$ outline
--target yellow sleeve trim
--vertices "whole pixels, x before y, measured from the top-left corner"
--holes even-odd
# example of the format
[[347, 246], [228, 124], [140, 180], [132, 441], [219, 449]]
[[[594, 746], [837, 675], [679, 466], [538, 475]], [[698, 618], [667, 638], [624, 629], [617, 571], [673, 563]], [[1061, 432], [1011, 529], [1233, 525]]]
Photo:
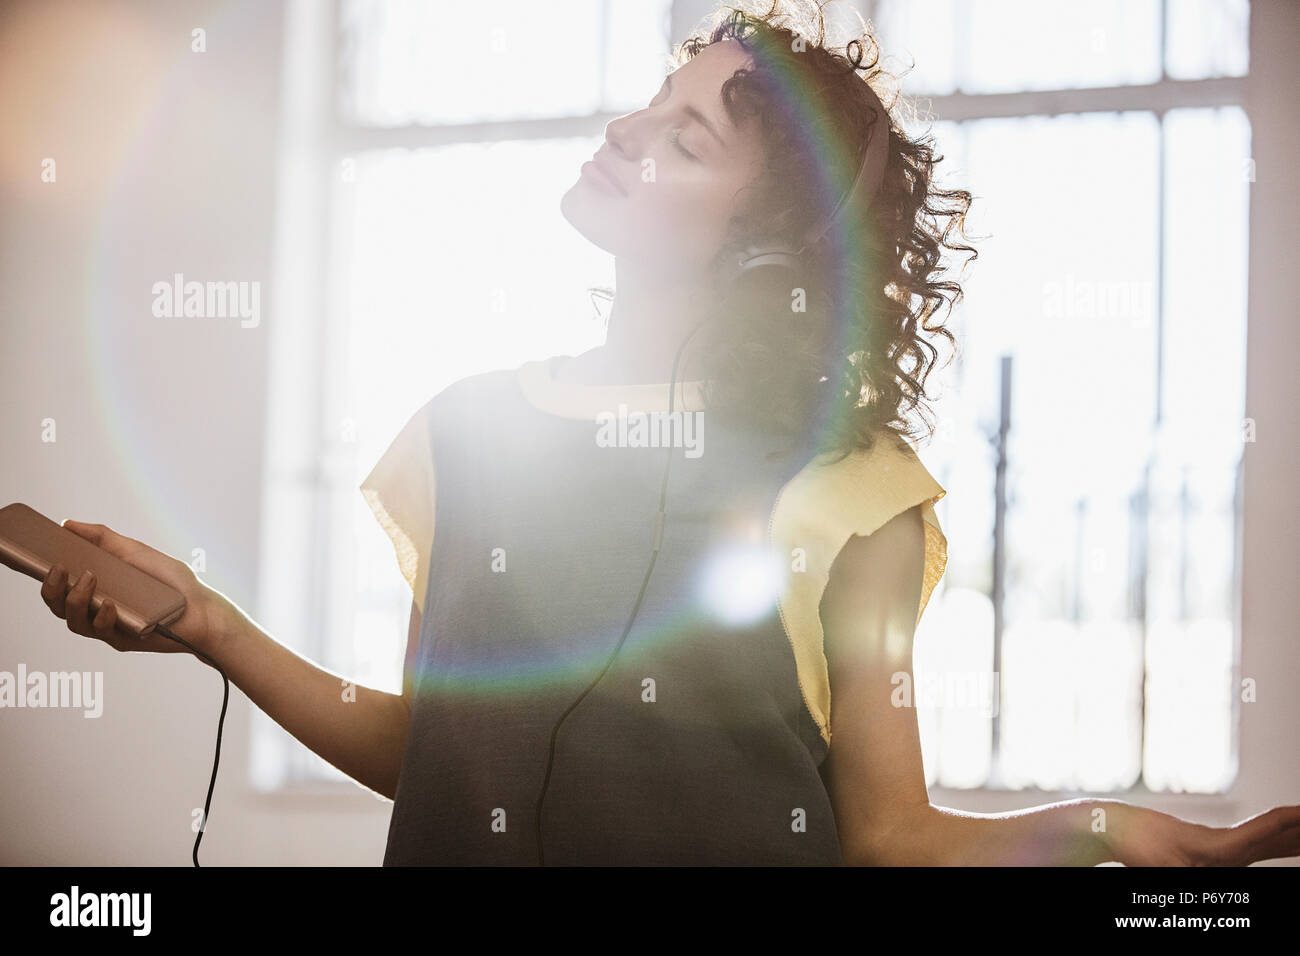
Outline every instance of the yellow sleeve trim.
[[831, 741], [829, 667], [824, 651], [824, 633], [819, 609], [834, 560], [852, 535], [870, 535], [898, 514], [921, 504], [925, 535], [925, 562], [918, 622], [947, 564], [947, 542], [933, 506], [947, 493], [928, 472], [909, 445], [887, 435], [877, 440], [871, 451], [858, 451], [835, 463], [833, 455], [818, 456], [785, 485], [774, 504], [770, 526], [771, 546], [790, 564], [778, 602], [779, 614], [794, 654], [798, 682], [805, 701], [827, 745]]
[[433, 540], [435, 508], [435, 476], [427, 424], [428, 404], [411, 417], [361, 484], [360, 490], [367, 504], [392, 543], [400, 572], [410, 587], [417, 607], [423, 613], [429, 573], [428, 563]]

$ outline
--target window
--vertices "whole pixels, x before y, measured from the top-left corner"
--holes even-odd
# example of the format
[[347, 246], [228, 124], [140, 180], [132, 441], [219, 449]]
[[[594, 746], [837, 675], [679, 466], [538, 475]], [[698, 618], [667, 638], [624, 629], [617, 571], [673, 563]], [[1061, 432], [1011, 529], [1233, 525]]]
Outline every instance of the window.
[[[953, 320], [963, 354], [931, 380], [942, 387], [936, 440], [921, 455], [949, 494], [937, 507], [951, 546], [948, 570], [921, 623], [915, 655], [917, 684], [946, 683], [946, 706], [919, 711], [930, 785], [1055, 790], [1225, 790], [1235, 773], [1235, 702], [1228, 692], [1238, 668], [1238, 467], [1251, 424], [1244, 417], [1244, 345], [1250, 126], [1241, 108], [1249, 60], [1247, 0], [980, 0], [863, 0], [895, 71], [917, 62], [902, 88], [932, 112], [945, 178], [977, 193], [970, 224], [982, 251]], [[409, 415], [438, 390], [468, 374], [596, 345], [604, 334], [584, 289], [611, 276], [609, 261], [560, 219], [558, 201], [615, 116], [644, 104], [658, 85], [673, 40], [711, 5], [680, 0], [574, 0], [563, 7], [513, 0], [471, 10], [452, 1], [290, 0], [276, 282], [261, 617], [277, 637], [341, 674], [394, 693], [399, 689], [410, 601], [386, 540], [355, 488]], [[253, 782], [265, 789], [346, 779], [255, 711]]]
[[949, 569], [917, 633], [916, 685], [935, 694], [920, 711], [927, 778], [932, 785], [1102, 792], [1130, 789], [1215, 792], [1228, 788], [1236, 771], [1234, 681], [1238, 658], [1238, 475], [1244, 441], [1252, 440], [1244, 408], [1245, 336], [1250, 128], [1240, 104], [1248, 61], [1246, 2], [982, 2], [881, 0], [874, 11], [891, 69], [918, 63], [901, 88], [930, 109], [930, 127], [945, 159], [944, 178], [976, 193], [970, 222], [981, 252], [953, 321], [963, 354], [935, 377], [943, 384], [938, 435], [922, 454], [950, 495], [937, 507], [951, 544]]

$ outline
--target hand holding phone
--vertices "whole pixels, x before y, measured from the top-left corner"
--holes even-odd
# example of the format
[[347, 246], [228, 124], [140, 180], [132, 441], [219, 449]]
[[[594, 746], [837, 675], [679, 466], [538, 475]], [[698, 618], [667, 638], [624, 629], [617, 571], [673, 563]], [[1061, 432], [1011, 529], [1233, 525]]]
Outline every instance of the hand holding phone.
[[[75, 634], [98, 638], [116, 649], [190, 653], [216, 669], [224, 682], [212, 772], [203, 809], [204, 828], [199, 828], [191, 855], [195, 866], [199, 865], [198, 850], [210, 811], [220, 754], [222, 730], [229, 699], [229, 678], [210, 652], [239, 610], [216, 591], [201, 583], [189, 565], [102, 525], [65, 521], [61, 526], [21, 502], [0, 508], [0, 562], [42, 581], [41, 597]], [[78, 578], [76, 585], [68, 588], [68, 571]]]
[[0, 562], [42, 581], [41, 594], [47, 605], [75, 633], [105, 641], [118, 650], [189, 652], [181, 645], [153, 631], [161, 624], [201, 650], [210, 645], [214, 618], [214, 598], [224, 602], [219, 594], [201, 583], [187, 564], [101, 525], [68, 520], [61, 526], [23, 503], [15, 503], [0, 509]]

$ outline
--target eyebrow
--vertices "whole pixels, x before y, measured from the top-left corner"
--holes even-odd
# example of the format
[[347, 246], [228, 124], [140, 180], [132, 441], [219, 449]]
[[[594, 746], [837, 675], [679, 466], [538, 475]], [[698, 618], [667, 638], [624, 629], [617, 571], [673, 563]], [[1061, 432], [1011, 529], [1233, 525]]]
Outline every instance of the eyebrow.
[[[727, 142], [710, 119], [694, 107], [689, 105], [683, 108], [686, 114], [706, 128], [721, 145], [727, 146]], [[672, 90], [672, 73], [667, 73], [664, 81], [668, 88], [670, 95]]]

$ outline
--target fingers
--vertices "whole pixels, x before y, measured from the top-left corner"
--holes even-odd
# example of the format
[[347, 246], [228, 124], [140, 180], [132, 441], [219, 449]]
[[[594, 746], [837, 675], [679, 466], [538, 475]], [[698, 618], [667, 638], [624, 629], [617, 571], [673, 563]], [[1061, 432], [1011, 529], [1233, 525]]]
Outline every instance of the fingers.
[[109, 640], [118, 636], [115, 630], [117, 615], [115, 604], [111, 599], [105, 598], [102, 602], [99, 610], [92, 622], [92, 633], [101, 640]]
[[94, 524], [65, 519], [63, 526], [102, 549], [183, 592], [197, 579], [191, 567], [187, 564], [138, 540], [118, 533], [103, 524]]
[[107, 528], [101, 524], [91, 524], [70, 519], [66, 519], [60, 524], [94, 544], [99, 545]]
[[65, 603], [67, 626], [75, 633], [88, 636], [92, 634], [90, 619], [90, 605], [93, 594], [95, 582], [93, 571], [87, 570], [81, 575], [68, 592]]
[[103, 524], [94, 524], [65, 519], [63, 526], [106, 551], [120, 557], [126, 558], [140, 546], [141, 542], [118, 533]]
[[1236, 837], [1235, 843], [1237, 852], [1246, 865], [1252, 862], [1300, 855], [1300, 806], [1277, 806], [1242, 821], [1230, 829]]
[[86, 571], [69, 588], [67, 578], [67, 572], [63, 565], [55, 564], [43, 581], [41, 589], [42, 598], [55, 615], [66, 620], [69, 630], [83, 636], [93, 637], [113, 643], [122, 636], [116, 632], [117, 612], [115, 603], [108, 597], [95, 602], [96, 579], [93, 571]]
[[65, 602], [67, 590], [67, 570], [60, 564], [54, 564], [41, 585], [41, 597], [57, 617], [64, 618], [66, 614], [65, 607]]

